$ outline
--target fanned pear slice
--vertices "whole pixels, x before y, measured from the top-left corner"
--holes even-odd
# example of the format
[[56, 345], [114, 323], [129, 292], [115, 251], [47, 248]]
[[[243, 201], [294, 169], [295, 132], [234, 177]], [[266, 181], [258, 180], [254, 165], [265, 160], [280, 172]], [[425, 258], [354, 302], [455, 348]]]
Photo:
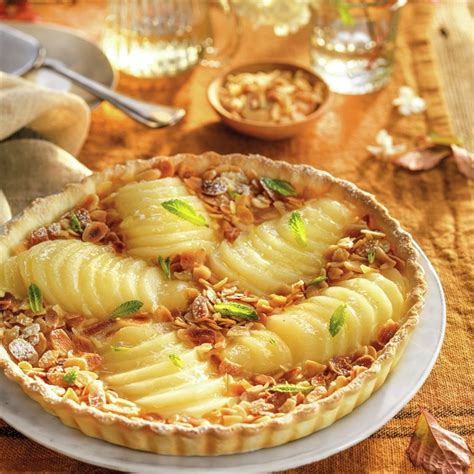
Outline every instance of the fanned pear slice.
[[[348, 280], [322, 290], [321, 293], [268, 318], [265, 330], [251, 331], [249, 335], [231, 338], [225, 350], [225, 354], [228, 359], [243, 366], [246, 370], [271, 374], [278, 370], [279, 366], [289, 363], [296, 364], [309, 360], [325, 363], [333, 357], [351, 354], [363, 346], [376, 339], [380, 328], [390, 319], [397, 321], [403, 316], [403, 308], [405, 297], [397, 285], [380, 273], [374, 272]], [[344, 322], [339, 332], [332, 336], [329, 330], [329, 323], [334, 313], [342, 305], [346, 305], [344, 313]]]
[[317, 198], [309, 201], [298, 211], [303, 221], [307, 244], [300, 243], [289, 225], [291, 212], [284, 214], [281, 218], [263, 223], [248, 232], [242, 233], [232, 244], [224, 240], [211, 255], [211, 266], [220, 278], [228, 277], [238, 282], [241, 287], [259, 294], [274, 293], [301, 279], [310, 279], [320, 272], [323, 262], [323, 255], [328, 246], [337, 242], [344, 234], [344, 230], [355, 219], [355, 212], [351, 206], [329, 198]]
[[[122, 220], [120, 227], [125, 239], [129, 255], [149, 259], [153, 259], [159, 256], [166, 257], [170, 255], [203, 248], [209, 250], [216, 245], [216, 235], [211, 225], [211, 219], [200, 199], [189, 192], [183, 182], [178, 177], [171, 177], [152, 181], [134, 182], [123, 187], [118, 190], [115, 200], [116, 207]], [[199, 215], [203, 217], [207, 225], [197, 225], [170, 212], [163, 207], [162, 203], [172, 199], [178, 199], [190, 206]]]
[[276, 372], [282, 366], [291, 366], [292, 362], [292, 355], [286, 343], [276, 333], [263, 329], [254, 330], [250, 330], [248, 334], [229, 337], [224, 354], [229, 360], [242, 366], [247, 370], [253, 373], [263, 373]]
[[101, 371], [103, 380], [121, 396], [133, 401], [146, 412], [157, 413], [164, 417], [178, 414], [200, 416], [231, 402], [232, 398], [225, 395], [226, 386], [224, 377], [213, 374], [209, 363], [199, 355], [199, 347], [190, 349], [178, 341], [174, 332], [164, 333], [152, 326], [126, 327], [117, 332], [110, 341], [113, 345], [104, 348]]
[[172, 309], [182, 309], [186, 303], [184, 292], [187, 284], [175, 280], [167, 281], [158, 267], [152, 267], [143, 261], [117, 255], [108, 247], [75, 240], [56, 240], [40, 243], [16, 257], [12, 257], [0, 265], [0, 291], [8, 292], [20, 297], [25, 294], [29, 285], [34, 282], [40, 289], [46, 301], [51, 304], [59, 304], [66, 311], [105, 319], [119, 305], [132, 299], [143, 302], [143, 310], [152, 311], [160, 304]]
[[26, 296], [26, 292], [19, 268], [17, 256], [13, 256], [0, 265], [0, 296], [3, 296], [5, 292], [9, 292], [18, 297], [22, 298]]

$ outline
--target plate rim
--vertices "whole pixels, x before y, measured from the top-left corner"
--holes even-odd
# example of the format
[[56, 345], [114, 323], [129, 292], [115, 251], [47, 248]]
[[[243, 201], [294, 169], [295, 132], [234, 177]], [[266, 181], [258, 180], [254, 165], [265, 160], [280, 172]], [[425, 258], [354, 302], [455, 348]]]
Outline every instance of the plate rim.
[[[96, 43], [81, 30], [76, 29], [72, 27], [50, 22], [32, 22], [13, 20], [4, 20], [3, 22], [8, 26], [16, 27], [14, 25], [25, 26], [30, 26], [58, 31], [69, 34], [94, 46], [101, 54], [109, 66], [112, 73], [112, 80], [111, 84], [100, 83], [112, 90], [116, 90], [119, 79], [119, 73], [100, 46], [100, 42]], [[93, 110], [99, 106], [105, 100], [94, 96], [95, 100], [90, 103], [86, 101], [90, 109]], [[33, 69], [30, 69], [20, 76], [19, 77], [25, 78], [25, 75]], [[35, 69], [41, 69], [42, 66]]]
[[[411, 399], [416, 395], [429, 376], [437, 360], [444, 341], [447, 320], [446, 315], [446, 303], [444, 291], [439, 277], [431, 262], [418, 244], [414, 242], [415, 247], [419, 253], [421, 262], [429, 271], [435, 284], [433, 289], [440, 302], [440, 330], [438, 340], [431, 357], [421, 375], [411, 390], [405, 394], [393, 408], [386, 411], [385, 415], [374, 425], [366, 429], [349, 441], [325, 451], [323, 455], [312, 456], [310, 451], [301, 453], [284, 460], [278, 459], [274, 461], [269, 460], [261, 461], [260, 467], [254, 463], [243, 463], [238, 466], [220, 467], [212, 467], [212, 460], [217, 457], [185, 457], [192, 459], [209, 459], [210, 465], [200, 467], [176, 465], [171, 466], [156, 464], [152, 466], [147, 462], [131, 461], [126, 465], [105, 461], [96, 455], [92, 460], [81, 452], [77, 453], [68, 448], [62, 450], [36, 435], [32, 436], [27, 432], [26, 428], [15, 426], [16, 421], [21, 422], [21, 414], [16, 420], [13, 414], [13, 424], [10, 417], [3, 415], [2, 399], [0, 402], [0, 417], [11, 426], [28, 438], [47, 448], [76, 460], [97, 466], [127, 472], [133, 469], [142, 468], [141, 472], [180, 472], [192, 473], [215, 472], [240, 472], [243, 468], [248, 472], [265, 472], [295, 468], [307, 464], [320, 461], [352, 447], [366, 439], [381, 428], [406, 406]], [[287, 444], [286, 447], [319, 433], [323, 433], [326, 429]], [[138, 451], [116, 445], [111, 445], [127, 452], [141, 453]], [[256, 451], [263, 453], [286, 446], [283, 445]], [[181, 456], [173, 456], [155, 455], [163, 458], [176, 459], [181, 459]], [[109, 443], [99, 439], [88, 437], [92, 442]], [[26, 401], [34, 403], [41, 410], [40, 406], [35, 401], [25, 398]], [[239, 453], [231, 456], [242, 457], [249, 453]], [[352, 413], [341, 419], [349, 419]], [[143, 452], [144, 455], [149, 455], [154, 453]], [[371, 400], [371, 396], [361, 407]], [[58, 418], [54, 417], [58, 423], [62, 423]], [[5, 376], [1, 374], [2, 378], [7, 380]], [[82, 436], [87, 436], [76, 430]], [[8, 380], [9, 383], [15, 383]]]

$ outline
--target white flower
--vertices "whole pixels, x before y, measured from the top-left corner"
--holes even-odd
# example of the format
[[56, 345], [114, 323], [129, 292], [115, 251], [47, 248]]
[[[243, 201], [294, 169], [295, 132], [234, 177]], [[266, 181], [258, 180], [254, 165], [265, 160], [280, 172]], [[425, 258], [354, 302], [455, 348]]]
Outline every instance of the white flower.
[[392, 104], [398, 107], [399, 114], [406, 116], [422, 112], [426, 109], [426, 105], [425, 100], [420, 97], [418, 97], [413, 89], [407, 86], [402, 86], [399, 90], [399, 96], [393, 100]]
[[392, 138], [384, 128], [377, 133], [376, 139], [376, 143], [380, 146], [368, 145], [367, 149], [372, 155], [382, 157], [388, 157], [396, 155], [405, 151], [406, 148], [404, 144], [394, 145], [393, 140], [393, 136]]

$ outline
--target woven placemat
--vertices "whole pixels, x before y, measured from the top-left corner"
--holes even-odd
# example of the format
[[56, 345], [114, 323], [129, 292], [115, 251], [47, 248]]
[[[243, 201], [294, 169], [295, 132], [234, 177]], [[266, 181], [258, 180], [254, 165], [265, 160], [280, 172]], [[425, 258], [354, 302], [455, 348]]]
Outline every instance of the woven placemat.
[[[473, 396], [472, 351], [473, 327], [471, 298], [474, 293], [473, 237], [474, 233], [473, 190], [451, 160], [446, 160], [434, 170], [421, 173], [412, 173], [369, 157], [366, 150], [380, 128], [387, 128], [412, 147], [418, 136], [432, 130], [442, 135], [452, 135], [447, 112], [440, 88], [431, 46], [432, 5], [420, 0], [409, 4], [405, 9], [400, 27], [397, 65], [392, 81], [379, 93], [356, 97], [336, 96], [332, 110], [309, 132], [288, 141], [267, 143], [237, 135], [220, 124], [206, 101], [206, 86], [216, 73], [201, 67], [177, 80], [137, 80], [123, 75], [118, 86], [122, 91], [145, 99], [176, 104], [189, 110], [186, 119], [179, 125], [165, 130], [151, 131], [134, 123], [106, 103], [93, 112], [91, 132], [79, 159], [95, 170], [127, 159], [180, 152], [254, 152], [295, 163], [308, 163], [351, 181], [374, 194], [418, 241], [440, 275], [447, 298], [448, 318], [445, 342], [434, 370], [418, 394], [397, 416], [371, 437], [355, 446], [324, 461], [287, 472], [298, 473], [352, 473], [420, 472], [412, 467], [405, 454], [420, 406], [427, 406], [443, 426], [465, 437], [473, 445]], [[30, 441], [0, 421], [0, 472], [44, 472], [99, 473], [112, 472], [68, 459]], [[249, 61], [256, 58], [275, 57], [308, 63], [308, 30], [303, 30], [289, 39], [279, 39], [261, 32], [245, 31], [237, 61]], [[63, 8], [41, 7], [42, 20], [53, 21], [82, 29], [85, 24], [91, 33], [100, 31], [101, 17], [97, 12], [101, 3], [90, 0]], [[405, 118], [394, 113], [391, 103], [401, 85], [414, 86], [428, 103], [427, 113]]]

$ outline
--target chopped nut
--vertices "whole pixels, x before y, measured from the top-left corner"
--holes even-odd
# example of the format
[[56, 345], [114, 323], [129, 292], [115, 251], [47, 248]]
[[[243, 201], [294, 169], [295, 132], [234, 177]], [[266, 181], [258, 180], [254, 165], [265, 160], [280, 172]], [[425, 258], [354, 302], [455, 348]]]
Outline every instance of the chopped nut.
[[344, 272], [342, 269], [334, 267], [332, 267], [328, 269], [327, 274], [329, 279], [331, 280], [335, 280], [339, 279], [343, 276]]
[[160, 169], [151, 169], [143, 171], [136, 175], [136, 180], [139, 181], [150, 181], [159, 179], [162, 177], [162, 173]]
[[9, 297], [5, 296], [1, 298], [0, 299], [0, 311], [3, 311], [9, 309], [12, 304], [12, 299]]
[[49, 239], [48, 232], [46, 228], [47, 227], [38, 227], [40, 228], [36, 229], [31, 233], [29, 241], [31, 246], [33, 246], [37, 244], [48, 240]]
[[18, 361], [26, 361], [32, 364], [36, 363], [38, 359], [38, 354], [32, 344], [25, 340], [18, 337], [9, 343], [8, 348], [12, 356]]
[[227, 359], [225, 359], [220, 363], [219, 368], [219, 373], [222, 374], [229, 374], [235, 376], [241, 375], [243, 372], [243, 367], [238, 364], [232, 362]]
[[87, 224], [83, 232], [82, 238], [84, 242], [88, 242], [97, 243], [101, 241], [110, 231], [109, 227], [103, 222], [92, 222]]
[[221, 178], [217, 178], [212, 181], [208, 180], [204, 180], [202, 183], [202, 190], [203, 194], [210, 196], [217, 196], [226, 193], [228, 188], [225, 180]]
[[50, 337], [52, 347], [60, 352], [61, 355], [65, 356], [69, 351], [74, 350], [74, 345], [72, 341], [66, 332], [62, 329], [56, 329], [51, 332]]
[[186, 331], [186, 335], [190, 340], [193, 344], [198, 346], [204, 344], [215, 344], [217, 339], [217, 333], [211, 329], [205, 328], [192, 328]]
[[374, 359], [372, 356], [368, 355], [365, 355], [360, 357], [353, 362], [353, 366], [362, 366], [368, 368], [371, 366], [374, 361]]
[[34, 323], [24, 328], [22, 332], [22, 336], [25, 338], [38, 334], [40, 331], [40, 326], [38, 323]]
[[201, 279], [205, 280], [209, 280], [211, 277], [211, 271], [208, 267], [204, 265], [201, 265], [193, 269], [193, 277], [197, 280]]
[[39, 367], [44, 368], [49, 368], [55, 365], [58, 359], [60, 354], [58, 350], [47, 350], [41, 357], [38, 362]]
[[98, 367], [99, 367], [102, 362], [102, 358], [99, 354], [91, 352], [89, 353], [83, 354], [82, 358], [86, 361], [87, 367], [85, 367], [89, 370], [94, 370]]
[[41, 333], [37, 335], [38, 337], [38, 342], [35, 344], [34, 345], [37, 352], [40, 357], [43, 354], [47, 347], [48, 343], [43, 333]]
[[347, 376], [349, 375], [352, 367], [348, 357], [344, 357], [342, 356], [340, 357], [336, 357], [332, 358], [329, 362], [329, 368], [338, 375]]
[[379, 333], [378, 340], [379, 344], [386, 345], [395, 334], [399, 328], [399, 324], [391, 320], [384, 324]]
[[158, 164], [158, 167], [161, 172], [161, 176], [162, 178], [169, 177], [173, 176], [175, 173], [175, 167], [172, 161], [166, 158], [161, 160], [160, 160]]
[[61, 235], [62, 229], [60, 224], [58, 223], [52, 223], [52, 224], [48, 226], [47, 231], [49, 239], [56, 239], [60, 237]]
[[82, 357], [69, 357], [71, 358], [67, 358], [64, 362], [63, 367], [67, 368], [71, 367], [75, 367], [79, 369], [80, 370], [87, 370], [88, 368], [87, 361]]
[[64, 372], [63, 368], [60, 366], [54, 366], [49, 369], [47, 373], [47, 378], [48, 382], [54, 385], [57, 385], [62, 386], [64, 382], [63, 383]]
[[99, 202], [99, 197], [98, 195], [94, 193], [95, 194], [89, 194], [84, 200], [81, 204], [81, 207], [86, 209], [90, 211], [97, 209]]
[[317, 362], [310, 360], [306, 360], [303, 365], [303, 373], [305, 378], [310, 379], [315, 376], [320, 374], [323, 373], [326, 368], [326, 366]]
[[74, 211], [74, 212], [76, 216], [81, 224], [83, 228], [89, 224], [90, 222], [90, 216], [88, 210], [84, 208], [79, 208]]
[[107, 218], [107, 213], [105, 210], [97, 209], [95, 210], [94, 210], [90, 213], [90, 217], [92, 221], [105, 223]]

